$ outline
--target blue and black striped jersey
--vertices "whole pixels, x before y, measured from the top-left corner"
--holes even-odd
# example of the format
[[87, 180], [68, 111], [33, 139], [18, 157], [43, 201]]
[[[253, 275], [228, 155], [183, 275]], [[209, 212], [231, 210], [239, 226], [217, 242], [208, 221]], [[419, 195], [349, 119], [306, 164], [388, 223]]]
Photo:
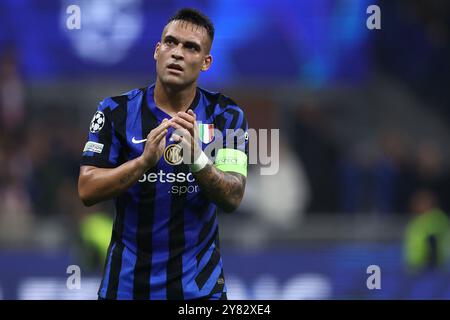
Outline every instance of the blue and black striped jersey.
[[[187, 165], [172, 161], [169, 150], [173, 143], [169, 139], [174, 129], [170, 128], [166, 138], [166, 147], [165, 156], [138, 181], [125, 192], [114, 199], [116, 211], [111, 241], [108, 251], [102, 282], [99, 291], [99, 296], [108, 299], [190, 299], [220, 295], [226, 291], [219, 241], [218, 223], [216, 213], [216, 205], [207, 199], [202, 193]], [[154, 85], [146, 88], [133, 90], [123, 95], [104, 99], [100, 104], [92, 120], [88, 140], [83, 151], [81, 165], [89, 165], [106, 168], [116, 167], [141, 155], [145, 144], [143, 140], [153, 128], [157, 127], [165, 117], [170, 120], [170, 116], [156, 106], [153, 97]], [[226, 129], [241, 129], [247, 133], [247, 122], [241, 109], [230, 99], [219, 93], [212, 93], [198, 87], [195, 98], [190, 108], [196, 113], [198, 121], [205, 125], [206, 130], [213, 127], [225, 134]], [[233, 147], [248, 154], [248, 139], [243, 139], [241, 143], [236, 143]], [[201, 142], [204, 150], [210, 141]]]

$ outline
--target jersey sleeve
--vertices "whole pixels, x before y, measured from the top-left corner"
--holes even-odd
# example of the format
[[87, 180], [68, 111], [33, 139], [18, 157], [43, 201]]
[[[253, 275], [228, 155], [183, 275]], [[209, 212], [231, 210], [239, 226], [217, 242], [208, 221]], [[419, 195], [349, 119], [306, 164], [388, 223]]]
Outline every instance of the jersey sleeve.
[[248, 124], [243, 111], [238, 106], [228, 106], [221, 116], [223, 125], [221, 129], [223, 140], [223, 145], [222, 149], [219, 149], [215, 158], [215, 166], [220, 170], [226, 172], [235, 172], [247, 176], [248, 152]]
[[99, 104], [97, 109], [93, 116], [89, 126], [89, 131], [87, 141], [83, 149], [81, 165], [88, 165], [105, 168], [112, 168], [117, 166], [120, 150], [120, 144], [115, 132], [110, 105], [110, 99], [105, 99]]

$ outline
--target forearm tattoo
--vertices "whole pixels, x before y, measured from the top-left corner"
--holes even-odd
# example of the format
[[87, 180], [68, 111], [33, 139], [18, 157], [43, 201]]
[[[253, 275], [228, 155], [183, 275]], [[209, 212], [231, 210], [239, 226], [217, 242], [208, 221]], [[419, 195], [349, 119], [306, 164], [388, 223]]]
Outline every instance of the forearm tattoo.
[[246, 178], [240, 174], [232, 172], [224, 172], [209, 164], [200, 171], [194, 174], [197, 182], [200, 186], [201, 189], [207, 197], [218, 205], [218, 206], [226, 211], [232, 211], [236, 209], [240, 202], [243, 196], [245, 188]]

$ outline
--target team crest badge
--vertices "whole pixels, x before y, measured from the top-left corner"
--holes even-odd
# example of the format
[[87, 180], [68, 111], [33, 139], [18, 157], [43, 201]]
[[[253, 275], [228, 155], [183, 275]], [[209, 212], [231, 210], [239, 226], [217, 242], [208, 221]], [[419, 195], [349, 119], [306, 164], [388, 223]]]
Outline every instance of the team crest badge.
[[182, 148], [180, 145], [176, 144], [169, 144], [165, 149], [164, 154], [164, 158], [167, 163], [171, 165], [176, 165], [181, 164], [182, 160], [183, 160], [182, 153]]

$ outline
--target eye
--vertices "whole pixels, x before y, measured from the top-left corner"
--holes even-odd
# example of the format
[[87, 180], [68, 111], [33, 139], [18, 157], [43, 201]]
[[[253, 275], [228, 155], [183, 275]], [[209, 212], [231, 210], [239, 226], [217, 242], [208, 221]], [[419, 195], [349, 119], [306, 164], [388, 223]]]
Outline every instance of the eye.
[[174, 44], [174, 41], [171, 39], [166, 39], [165, 42], [165, 44], [170, 46]]
[[200, 50], [194, 45], [192, 44], [186, 44], [185, 47], [190, 51], [196, 52]]

